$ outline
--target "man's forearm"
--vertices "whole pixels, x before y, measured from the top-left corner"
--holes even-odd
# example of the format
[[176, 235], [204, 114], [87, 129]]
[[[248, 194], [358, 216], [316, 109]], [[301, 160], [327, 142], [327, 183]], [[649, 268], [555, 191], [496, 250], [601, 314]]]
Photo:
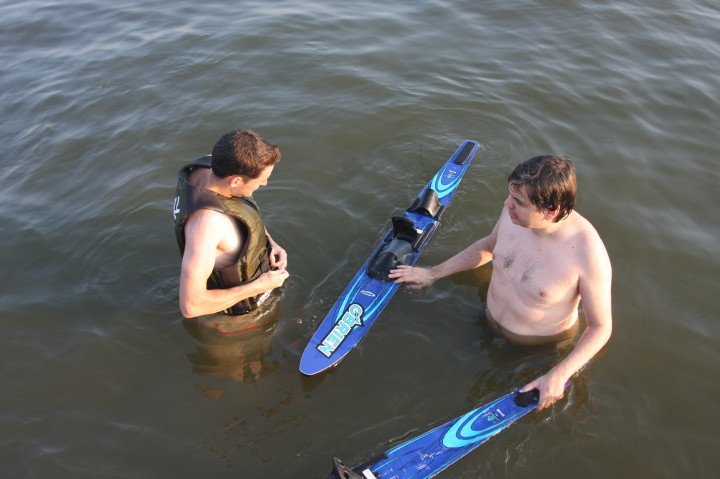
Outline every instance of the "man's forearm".
[[250, 283], [244, 284], [226, 289], [215, 289], [205, 290], [196, 294], [191, 294], [186, 298], [180, 297], [180, 309], [184, 317], [191, 318], [209, 314], [214, 314], [225, 310], [245, 299], [256, 296], [265, 292], [256, 280]]
[[492, 260], [492, 254], [486, 246], [485, 237], [467, 247], [459, 253], [442, 263], [430, 268], [430, 272], [434, 280], [436, 280], [460, 272], [473, 269], [483, 265]]
[[551, 369], [550, 373], [558, 376], [564, 383], [568, 380], [591, 360], [604, 346], [608, 341], [611, 335], [612, 327], [609, 325], [605, 326], [588, 327], [582, 334], [572, 352], [553, 368]]

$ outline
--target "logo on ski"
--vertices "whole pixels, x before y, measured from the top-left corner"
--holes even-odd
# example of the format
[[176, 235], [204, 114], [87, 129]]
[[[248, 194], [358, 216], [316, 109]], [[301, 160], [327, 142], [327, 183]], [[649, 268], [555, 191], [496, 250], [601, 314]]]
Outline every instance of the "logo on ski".
[[364, 310], [359, 304], [353, 303], [349, 307], [333, 328], [317, 347], [316, 349], [328, 358], [331, 356], [347, 337], [354, 328], [358, 326], [363, 326], [362, 317]]
[[180, 197], [178, 196], [176, 196], [174, 200], [172, 215], [173, 213], [173, 219], [176, 220], [177, 218], [177, 214], [180, 213], [179, 205]]

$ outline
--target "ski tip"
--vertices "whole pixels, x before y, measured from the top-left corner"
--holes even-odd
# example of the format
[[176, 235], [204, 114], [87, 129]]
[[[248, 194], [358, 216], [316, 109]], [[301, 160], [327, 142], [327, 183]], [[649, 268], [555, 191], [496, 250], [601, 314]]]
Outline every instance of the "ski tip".
[[312, 376], [317, 374], [323, 371], [325, 369], [318, 368], [317, 365], [311, 366], [305, 364], [301, 361], [299, 368], [300, 371], [303, 375], [308, 376]]
[[338, 366], [337, 365], [342, 357], [331, 363], [323, 363], [321, 364], [316, 361], [309, 359], [307, 361], [303, 361], [304, 357], [300, 361], [299, 369], [302, 374], [306, 376], [313, 376], [330, 370]]
[[463, 165], [472, 157], [479, 146], [477, 142], [469, 140], [466, 140], [460, 147], [456, 153], [453, 162], [459, 165]]
[[312, 353], [310, 350], [310, 344], [308, 344], [301, 357], [299, 365], [299, 370], [303, 375], [310, 376], [315, 374], [319, 371], [317, 367], [311, 367], [312, 362], [309, 359]]

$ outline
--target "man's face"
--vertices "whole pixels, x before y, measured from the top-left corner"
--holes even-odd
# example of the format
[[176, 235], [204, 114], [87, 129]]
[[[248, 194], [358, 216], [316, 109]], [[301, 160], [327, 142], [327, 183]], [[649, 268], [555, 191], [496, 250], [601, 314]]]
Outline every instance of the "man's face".
[[508, 208], [508, 212], [512, 222], [520, 226], [528, 228], [535, 228], [545, 226], [546, 212], [537, 208], [534, 204], [531, 203], [526, 192], [526, 185], [516, 185], [509, 183], [509, 195], [503, 204]]
[[251, 197], [258, 188], [267, 184], [268, 180], [271, 175], [274, 168], [274, 164], [264, 169], [257, 178], [250, 179], [246, 179], [240, 176], [234, 176], [231, 182], [232, 196], [235, 197]]

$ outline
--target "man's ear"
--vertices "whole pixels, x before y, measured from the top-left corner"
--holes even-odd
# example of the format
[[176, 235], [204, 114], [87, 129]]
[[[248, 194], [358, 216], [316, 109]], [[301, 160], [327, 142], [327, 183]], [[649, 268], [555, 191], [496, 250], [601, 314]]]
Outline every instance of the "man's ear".
[[239, 175], [234, 175], [229, 177], [230, 183], [229, 183], [231, 187], [237, 187], [244, 186], [245, 182], [245, 178]]
[[555, 208], [551, 210], [549, 209], [547, 210], [546, 217], [548, 219], [553, 219], [558, 215], [559, 211], [559, 207], [555, 207]]

